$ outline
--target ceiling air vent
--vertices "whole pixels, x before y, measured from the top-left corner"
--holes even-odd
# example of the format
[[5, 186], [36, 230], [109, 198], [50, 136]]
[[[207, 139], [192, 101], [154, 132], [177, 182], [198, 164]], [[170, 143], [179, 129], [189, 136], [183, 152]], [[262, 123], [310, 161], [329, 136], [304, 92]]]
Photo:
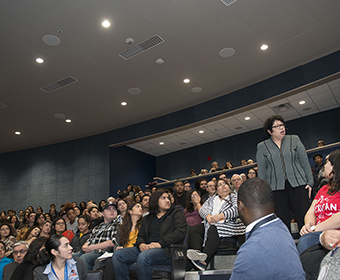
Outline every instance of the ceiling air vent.
[[1, 102], [0, 103], [0, 109], [7, 107], [7, 105]]
[[282, 104], [272, 107], [272, 109], [275, 113], [280, 114], [284, 113], [285, 112], [289, 111], [293, 109], [290, 103], [285, 103], [283, 104]]
[[76, 82], [78, 82], [78, 80], [77, 80], [71, 76], [70, 76], [53, 83], [52, 83], [41, 88], [44, 92], [49, 93], [61, 88], [65, 87]]
[[229, 6], [237, 1], [238, 0], [221, 0], [221, 2], [222, 2], [227, 6]]
[[164, 42], [164, 40], [157, 34], [152, 37], [134, 46], [119, 54], [123, 59], [127, 60], [151, 48]]

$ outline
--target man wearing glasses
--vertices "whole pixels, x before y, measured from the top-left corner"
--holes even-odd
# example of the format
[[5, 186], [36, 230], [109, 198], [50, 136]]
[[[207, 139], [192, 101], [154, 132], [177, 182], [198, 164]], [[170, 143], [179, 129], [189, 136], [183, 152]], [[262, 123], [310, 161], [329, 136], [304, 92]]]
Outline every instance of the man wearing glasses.
[[104, 205], [102, 214], [105, 221], [101, 223], [93, 228], [92, 232], [89, 238], [86, 242], [82, 247], [82, 252], [74, 254], [82, 259], [86, 267], [86, 270], [89, 271], [93, 269], [94, 263], [97, 258], [106, 252], [112, 252], [115, 245], [115, 238], [117, 233], [118, 225], [120, 224], [117, 218], [117, 208], [115, 204], [111, 202], [108, 202]]
[[14, 271], [17, 267], [17, 266], [21, 264], [27, 252], [28, 248], [28, 244], [24, 241], [19, 241], [14, 244], [13, 247], [12, 255], [13, 255], [14, 262], [11, 263], [5, 266], [3, 272], [3, 280], [10, 280]]

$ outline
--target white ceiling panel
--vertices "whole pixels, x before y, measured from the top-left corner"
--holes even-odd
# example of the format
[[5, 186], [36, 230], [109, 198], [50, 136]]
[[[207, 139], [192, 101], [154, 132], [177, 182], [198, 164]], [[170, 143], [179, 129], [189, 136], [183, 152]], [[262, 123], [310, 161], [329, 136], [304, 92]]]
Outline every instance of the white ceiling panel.
[[[263, 0], [259, 1], [239, 0], [228, 7], [220, 1], [192, 0], [181, 1], [99, 0], [66, 1], [54, 0], [35, 0], [31, 1], [0, 1], [0, 47], [2, 51], [0, 71], [1, 83], [0, 102], [6, 104], [6, 108], [0, 110], [0, 153], [53, 144], [89, 136], [145, 121], [196, 105], [259, 82], [332, 53], [340, 49], [339, 23], [340, 0], [307, 0], [301, 1]], [[157, 34], [165, 41], [127, 60], [122, 59], [118, 54]], [[68, 76], [74, 76], [78, 82], [49, 94], [42, 92], [41, 87], [57, 81]], [[340, 79], [307, 93], [313, 96], [327, 90], [340, 88]], [[250, 112], [262, 121], [274, 112], [261, 104], [263, 108], [256, 108]], [[41, 39], [46, 35], [57, 36], [61, 41], [60, 45], [52, 47], [45, 44]], [[224, 127], [235, 129], [240, 123], [235, 117], [217, 122]], [[220, 135], [229, 133], [216, 123], [211, 125], [203, 124], [207, 129]], [[195, 130], [173, 134], [184, 139], [195, 139], [199, 136]], [[218, 52], [227, 47], [235, 49], [235, 55], [223, 59]], [[71, 125], [54, 118], [54, 113], [62, 113], [73, 120]], [[137, 87], [143, 91], [138, 95], [129, 95], [126, 90]], [[101, 24], [104, 19], [111, 20], [111, 26], [105, 30]], [[202, 88], [202, 93], [192, 93], [191, 89], [198, 86]], [[259, 49], [263, 43], [269, 44], [269, 49], [264, 52]], [[44, 60], [44, 64], [38, 64], [34, 61], [40, 55]], [[13, 132], [20, 128], [23, 132], [19, 138]], [[135, 41], [129, 46], [126, 41], [130, 36]], [[154, 62], [161, 57], [165, 63], [159, 65]], [[190, 78], [190, 84], [183, 84], [183, 78]], [[127, 106], [120, 106], [121, 101], [128, 102]], [[249, 112], [249, 107], [240, 109]], [[319, 107], [328, 108], [325, 104]], [[336, 89], [334, 95], [339, 96]]]
[[329, 82], [328, 84], [331, 89], [338, 88], [340, 88], [340, 79], [336, 79], [336, 80]]

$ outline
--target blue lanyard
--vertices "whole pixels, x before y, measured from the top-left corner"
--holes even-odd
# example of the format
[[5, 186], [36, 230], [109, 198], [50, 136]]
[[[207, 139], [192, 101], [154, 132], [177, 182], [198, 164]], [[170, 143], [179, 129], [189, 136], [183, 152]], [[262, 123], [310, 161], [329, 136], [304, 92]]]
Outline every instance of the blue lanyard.
[[[67, 263], [65, 262], [64, 276], [64, 280], [68, 280], [68, 274]], [[51, 262], [52, 272], [58, 280], [59, 280], [59, 279], [54, 270], [52, 263]]]

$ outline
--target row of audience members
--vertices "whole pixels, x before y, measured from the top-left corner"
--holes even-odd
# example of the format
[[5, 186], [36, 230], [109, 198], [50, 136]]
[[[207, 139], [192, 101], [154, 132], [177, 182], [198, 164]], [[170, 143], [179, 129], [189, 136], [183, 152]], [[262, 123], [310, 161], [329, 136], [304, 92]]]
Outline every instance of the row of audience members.
[[[151, 279], [152, 271], [152, 266], [145, 261], [142, 253], [151, 249], [165, 248], [171, 243], [179, 243], [179, 238], [185, 235], [186, 223], [190, 225], [189, 234], [190, 248], [187, 253], [188, 258], [197, 269], [205, 270], [209, 262], [216, 252], [221, 242], [227, 242], [230, 247], [236, 247], [237, 236], [245, 233], [246, 218], [241, 216], [240, 201], [236, 199], [241, 185], [248, 186], [240, 175], [234, 174], [230, 186], [225, 174], [221, 173], [217, 180], [208, 182], [204, 179], [198, 180], [195, 184], [196, 190], [185, 191], [183, 182], [176, 181], [174, 187], [175, 193], [170, 189], [155, 190], [149, 204], [150, 194], [144, 195], [141, 201], [129, 192], [124, 200], [111, 198], [100, 203], [101, 209], [91, 201], [83, 208], [80, 216], [76, 214], [76, 206], [69, 203], [65, 205], [57, 218], [52, 222], [42, 213], [29, 212], [27, 216], [27, 224], [19, 229], [17, 235], [11, 223], [3, 222], [0, 227], [1, 235], [0, 253], [0, 264], [7, 264], [9, 255], [13, 257], [15, 263], [20, 262], [20, 256], [40, 240], [47, 240], [46, 247], [47, 260], [39, 263], [47, 266], [49, 264], [53, 267], [53, 261], [60, 260], [64, 263], [73, 257], [77, 262], [78, 274], [81, 275], [86, 270], [103, 267], [103, 263], [96, 261], [99, 256], [106, 251], [116, 251], [112, 258], [109, 262], [119, 279], [126, 279], [130, 257], [134, 255], [133, 262], [137, 261], [137, 272], [142, 275], [140, 279]], [[327, 195], [337, 203], [339, 187], [340, 169], [340, 152], [335, 150], [326, 160], [325, 172], [327, 177], [331, 179], [330, 185], [326, 185], [322, 191], [323, 196]], [[320, 231], [315, 229], [319, 224], [318, 217], [312, 218], [310, 213], [316, 213], [315, 209], [320, 201], [317, 195], [305, 219], [306, 223], [301, 232], [302, 236], [313, 235], [314, 244], [318, 242]], [[338, 232], [326, 231], [321, 238], [325, 247], [333, 249]], [[166, 227], [167, 223], [163, 226], [162, 216], [172, 218], [174, 227], [163, 232], [158, 230]], [[168, 264], [169, 259], [166, 250], [161, 250], [155, 258], [159, 261], [164, 259], [164, 264]], [[305, 275], [296, 262], [295, 266], [296, 280]], [[165, 241], [163, 236], [171, 232], [178, 237]], [[255, 169], [249, 169], [248, 178], [255, 177], [257, 173]], [[332, 228], [329, 221], [326, 225], [319, 228], [323, 231]], [[235, 275], [242, 270], [236, 261], [235, 268]], [[147, 225], [143, 226], [142, 217], [150, 212], [144, 220], [148, 220]], [[331, 219], [338, 226], [338, 214]], [[61, 247], [66, 249], [70, 253], [60, 254]], [[42, 274], [43, 270], [37, 266], [35, 273]], [[27, 240], [16, 243], [15, 235], [20, 239]], [[295, 258], [295, 253], [291, 251], [289, 257]], [[299, 252], [302, 253], [313, 243], [309, 243], [307, 247]], [[97, 223], [91, 232], [92, 222]], [[31, 266], [31, 272], [38, 262]], [[138, 261], [140, 257], [140, 268], [138, 270]], [[336, 186], [331, 187], [334, 181]], [[260, 186], [264, 182], [258, 182]], [[324, 217], [321, 223], [325, 223]], [[328, 240], [334, 241], [328, 244]], [[149, 236], [151, 230], [152, 238]], [[26, 249], [19, 246], [26, 246]], [[16, 251], [17, 247], [21, 249]]]

